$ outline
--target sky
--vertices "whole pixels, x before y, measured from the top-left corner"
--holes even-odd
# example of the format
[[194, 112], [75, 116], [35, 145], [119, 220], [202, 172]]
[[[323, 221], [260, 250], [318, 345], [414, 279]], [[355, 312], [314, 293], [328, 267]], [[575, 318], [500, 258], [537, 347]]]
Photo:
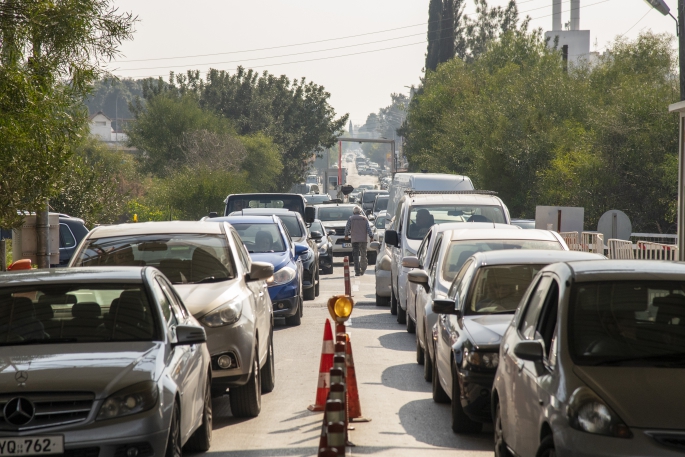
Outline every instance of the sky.
[[[114, 5], [121, 11], [131, 12], [138, 17], [134, 39], [122, 44], [120, 56], [107, 67], [115, 76], [139, 78], [153, 76], [168, 78], [169, 71], [184, 72], [189, 69], [204, 71], [211, 68], [233, 71], [238, 65], [292, 78], [303, 78], [325, 87], [331, 95], [330, 102], [338, 115], [349, 114], [355, 125], [364, 123], [368, 114], [390, 104], [390, 93], [409, 93], [409, 87], [419, 83], [425, 61], [428, 8], [429, 0], [349, 0], [342, 2], [326, 0], [114, 0]], [[580, 29], [591, 31], [592, 50], [601, 52], [618, 36], [633, 40], [641, 31], [675, 34], [675, 21], [651, 8], [644, 0], [581, 0]], [[552, 0], [517, 0], [521, 17], [530, 16], [532, 28], [542, 28], [544, 32], [552, 28]], [[562, 24], [569, 20], [570, 0], [563, 0]], [[472, 0], [467, 0], [466, 15], [476, 11]], [[505, 5], [508, 0], [488, 0], [491, 6]], [[678, 0], [665, 0], [675, 14]]]

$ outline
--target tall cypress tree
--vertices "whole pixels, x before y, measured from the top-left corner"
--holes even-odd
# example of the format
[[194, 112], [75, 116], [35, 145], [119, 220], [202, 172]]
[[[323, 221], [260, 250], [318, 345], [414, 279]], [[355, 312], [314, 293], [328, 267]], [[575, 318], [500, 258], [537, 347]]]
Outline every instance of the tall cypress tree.
[[443, 8], [443, 4], [442, 0], [430, 0], [429, 8], [428, 29], [428, 46], [425, 66], [426, 70], [435, 71], [439, 62], [440, 48], [440, 41], [441, 35], [440, 31], [441, 27], [441, 16]]
[[455, 8], [454, 0], [444, 0], [440, 24], [440, 43], [438, 60], [438, 64], [443, 63], [453, 58], [455, 54], [455, 32], [454, 28], [455, 24]]

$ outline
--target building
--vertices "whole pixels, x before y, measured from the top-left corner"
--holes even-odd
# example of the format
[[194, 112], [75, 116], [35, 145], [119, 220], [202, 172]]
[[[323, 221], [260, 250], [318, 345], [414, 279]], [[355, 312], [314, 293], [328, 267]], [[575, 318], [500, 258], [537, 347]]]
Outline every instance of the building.
[[562, 0], [553, 0], [553, 27], [551, 31], [545, 33], [545, 37], [549, 39], [548, 45], [552, 47], [557, 43], [557, 48], [561, 51], [570, 65], [576, 65], [585, 61], [593, 61], [597, 57], [590, 54], [590, 30], [580, 30], [580, 0], [570, 0], [570, 20], [566, 25], [566, 29], [562, 29]]
[[138, 151], [134, 148], [127, 147], [128, 136], [122, 131], [112, 129], [112, 119], [105, 115], [101, 110], [89, 117], [90, 133], [113, 149], [125, 150], [134, 154]]

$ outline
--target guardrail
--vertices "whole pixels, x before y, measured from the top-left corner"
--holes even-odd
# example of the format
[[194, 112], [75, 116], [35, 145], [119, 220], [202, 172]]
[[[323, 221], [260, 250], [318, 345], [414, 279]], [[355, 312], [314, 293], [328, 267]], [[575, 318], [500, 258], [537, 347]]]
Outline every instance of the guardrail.
[[570, 250], [575, 251], [599, 253], [605, 255], [610, 259], [664, 260], [669, 261], [677, 261], [678, 257], [679, 247], [671, 243], [659, 243], [650, 241], [638, 240], [635, 244], [631, 241], [618, 239], [609, 239], [604, 246], [603, 234], [595, 232], [582, 232], [579, 236], [578, 232], [560, 232], [560, 234], [568, 246]]

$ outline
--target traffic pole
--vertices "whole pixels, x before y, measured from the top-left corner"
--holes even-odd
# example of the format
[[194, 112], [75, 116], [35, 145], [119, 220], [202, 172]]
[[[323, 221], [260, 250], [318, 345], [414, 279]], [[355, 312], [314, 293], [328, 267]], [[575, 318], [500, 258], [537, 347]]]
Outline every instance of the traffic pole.
[[350, 270], [349, 259], [346, 255], [343, 260], [344, 268], [344, 279], [345, 295], [350, 296], [351, 296]]

